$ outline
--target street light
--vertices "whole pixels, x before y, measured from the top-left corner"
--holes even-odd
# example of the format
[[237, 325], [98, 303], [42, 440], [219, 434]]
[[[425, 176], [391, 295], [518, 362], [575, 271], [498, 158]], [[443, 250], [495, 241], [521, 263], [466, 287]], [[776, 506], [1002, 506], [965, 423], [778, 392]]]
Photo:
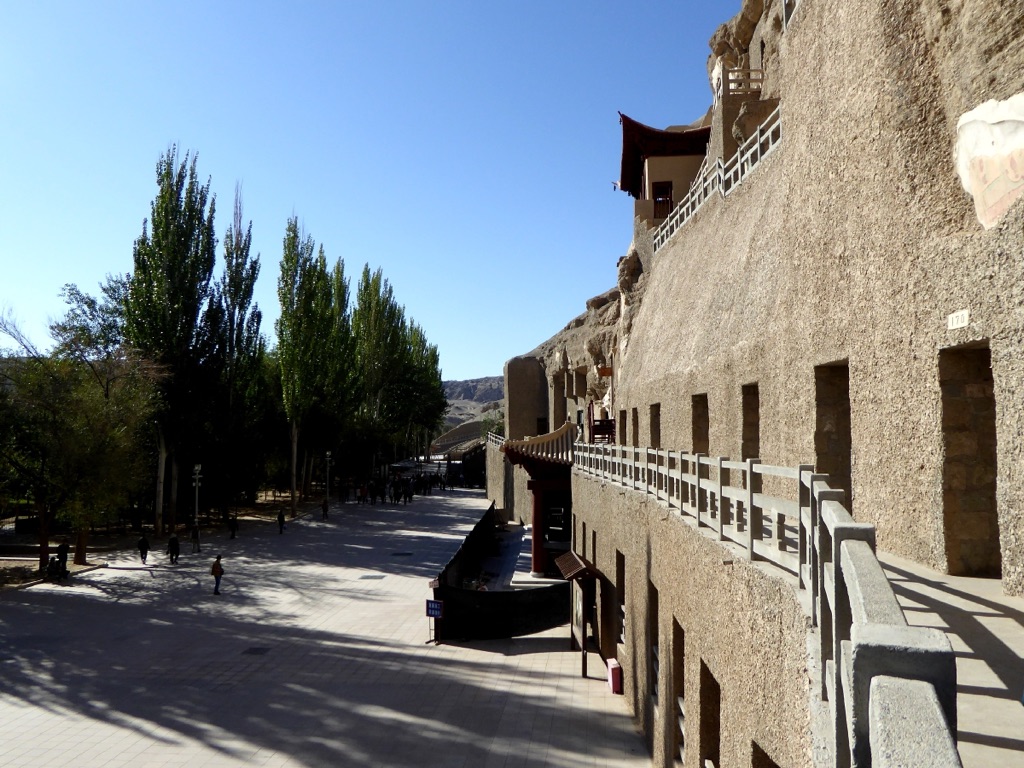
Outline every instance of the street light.
[[198, 538], [199, 534], [198, 519], [198, 500], [201, 475], [201, 464], [195, 464], [193, 470], [193, 483], [195, 490], [194, 530], [196, 538], [197, 549], [199, 549], [199, 543]]
[[199, 486], [201, 485], [200, 480], [203, 476], [199, 473], [203, 468], [203, 464], [197, 464], [193, 469], [193, 485], [196, 489], [196, 524], [199, 525]]

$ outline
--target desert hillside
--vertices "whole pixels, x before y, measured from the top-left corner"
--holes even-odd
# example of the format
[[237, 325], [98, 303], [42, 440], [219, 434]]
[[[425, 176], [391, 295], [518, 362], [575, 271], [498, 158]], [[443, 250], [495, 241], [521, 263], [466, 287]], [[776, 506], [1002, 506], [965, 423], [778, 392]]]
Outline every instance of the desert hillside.
[[445, 422], [452, 427], [466, 422], [479, 420], [483, 414], [504, 408], [504, 387], [502, 375], [462, 381], [443, 381], [443, 387], [450, 406]]

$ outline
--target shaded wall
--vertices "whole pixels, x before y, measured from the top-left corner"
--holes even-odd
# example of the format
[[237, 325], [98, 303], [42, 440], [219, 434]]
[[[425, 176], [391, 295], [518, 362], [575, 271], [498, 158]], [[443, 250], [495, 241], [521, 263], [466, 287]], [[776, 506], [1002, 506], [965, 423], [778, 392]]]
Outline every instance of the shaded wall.
[[[672, 766], [674, 730], [677, 726], [676, 686], [680, 680], [686, 704], [687, 765], [698, 765], [698, 736], [702, 728], [700, 671], [703, 664], [721, 689], [720, 734], [721, 765], [750, 765], [753, 743], [778, 765], [793, 768], [812, 765], [811, 703], [814, 696], [807, 652], [809, 625], [790, 580], [766, 568], [733, 557], [728, 549], [643, 494], [624, 490], [573, 473], [573, 496], [578, 525], [587, 524], [587, 553], [598, 571], [597, 601], [599, 620], [598, 640], [604, 657], [615, 657], [622, 666], [626, 697], [653, 745], [653, 765]], [[619, 578], [623, 579], [626, 613], [625, 642], [620, 645], [616, 605]], [[652, 642], [659, 646], [658, 698], [652, 697]], [[681, 634], [685, 636], [685, 654], [680, 653]], [[656, 617], [651, 599], [656, 594]], [[674, 662], [682, 655], [681, 670]]]

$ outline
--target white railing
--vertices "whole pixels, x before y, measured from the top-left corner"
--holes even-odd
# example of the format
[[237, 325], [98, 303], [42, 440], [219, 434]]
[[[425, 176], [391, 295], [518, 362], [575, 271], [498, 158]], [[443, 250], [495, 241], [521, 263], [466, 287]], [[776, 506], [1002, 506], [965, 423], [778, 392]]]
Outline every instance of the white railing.
[[720, 98], [736, 95], [759, 95], [762, 89], [763, 79], [763, 70], [752, 70], [730, 69], [725, 72], [725, 76], [720, 80]]
[[506, 439], [505, 437], [492, 432], [488, 432], [487, 437], [487, 443], [496, 447], [499, 448], [505, 443]]
[[775, 109], [725, 164], [718, 160], [708, 168], [704, 165], [688, 191], [669, 216], [657, 229], [654, 236], [654, 251], [659, 250], [697, 211], [716, 190], [724, 199], [778, 144], [782, 139], [781, 106]]
[[799, 4], [799, 0], [783, 0], [782, 6], [784, 26], [788, 29], [788, 26]]
[[[761, 464], [756, 458], [739, 461], [677, 451], [578, 442], [574, 449], [574, 472], [649, 495], [675, 511], [750, 561], [768, 562], [795, 578], [795, 585], [819, 633], [818, 654], [823, 675], [819, 696], [831, 706], [835, 766], [870, 766], [873, 744], [878, 753], [877, 765], [899, 764], [900, 756], [881, 752], [900, 741], [891, 731], [891, 720], [879, 715], [893, 696], [904, 695], [921, 709], [913, 714], [921, 733], [929, 734], [928, 764], [947, 768], [961, 765], [951, 736], [956, 732], [956, 662], [948, 638], [939, 630], [909, 626], [874, 552], [875, 526], [854, 521], [843, 505], [844, 492], [829, 487], [827, 475], [814, 473], [812, 466], [784, 467]], [[880, 685], [888, 698], [871, 698]]]

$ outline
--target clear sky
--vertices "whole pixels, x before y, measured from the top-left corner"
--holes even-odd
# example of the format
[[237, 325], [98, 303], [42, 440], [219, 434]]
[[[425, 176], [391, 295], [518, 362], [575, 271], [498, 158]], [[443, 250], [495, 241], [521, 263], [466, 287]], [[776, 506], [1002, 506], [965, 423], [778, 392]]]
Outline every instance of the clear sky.
[[257, 0], [4, 3], [0, 25], [0, 309], [10, 312], [38, 346], [49, 347], [48, 323], [65, 312], [59, 293], [65, 282], [95, 294], [106, 274], [132, 271], [132, 247], [155, 194], [155, 163], [170, 144], [198, 153], [198, 170], [217, 197], [217, 234], [221, 240], [231, 217], [235, 184], [242, 184], [245, 218], [253, 221], [253, 250], [262, 256], [256, 299], [264, 313], [263, 332], [273, 346], [277, 277], [286, 220], [294, 214], [332, 262], [341, 257], [354, 284], [365, 262], [382, 269], [407, 313], [439, 348], [445, 380], [501, 375], [504, 360], [531, 350], [585, 310], [585, 301], [615, 285], [617, 261], [631, 241], [632, 200], [611, 184], [618, 179], [621, 139], [617, 110], [654, 127], [688, 123], [700, 117], [712, 101], [705, 71], [710, 34], [739, 10], [740, 0], [560, 0], [393, 0], [274, 3]]

